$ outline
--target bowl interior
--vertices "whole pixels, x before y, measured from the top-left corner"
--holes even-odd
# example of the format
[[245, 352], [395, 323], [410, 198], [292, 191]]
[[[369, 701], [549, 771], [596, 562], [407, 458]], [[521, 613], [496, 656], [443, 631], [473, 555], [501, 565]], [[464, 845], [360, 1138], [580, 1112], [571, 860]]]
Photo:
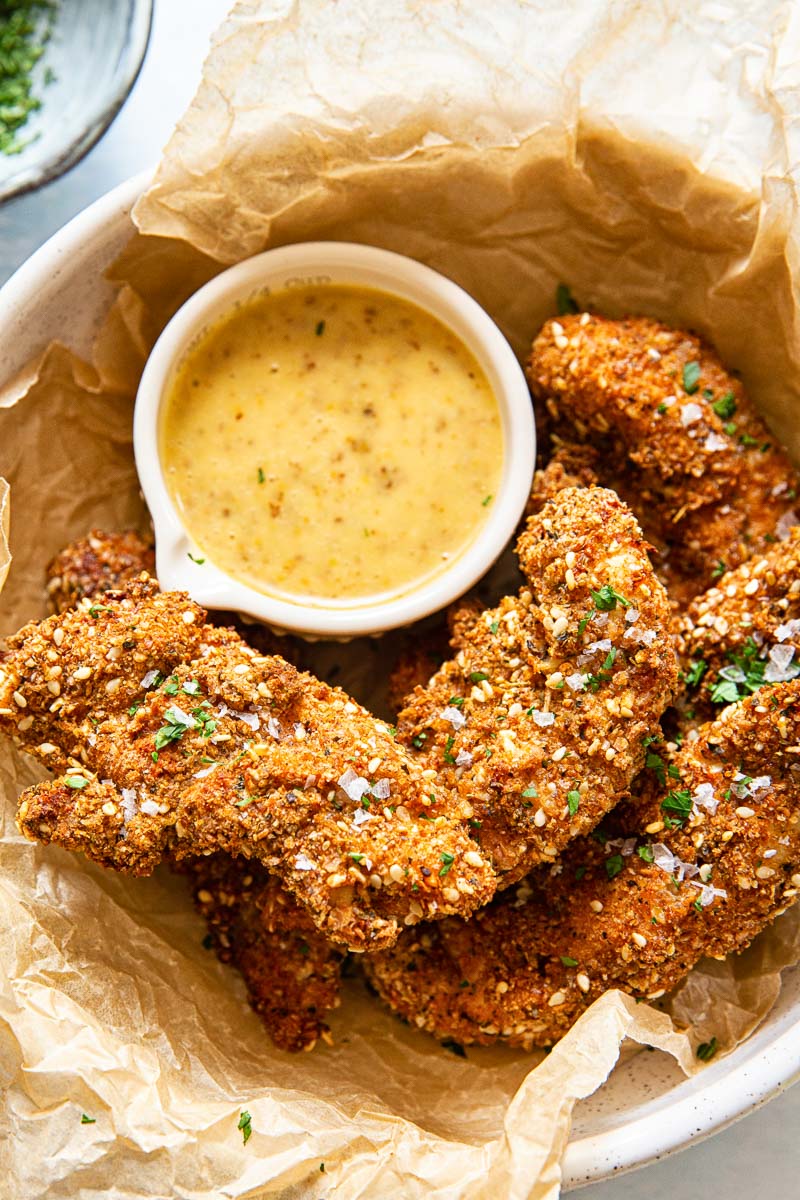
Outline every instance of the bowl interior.
[[[669, 1056], [644, 1051], [617, 1067], [601, 1090], [576, 1106], [571, 1137], [564, 1161], [565, 1187], [576, 1187], [646, 1163], [712, 1133], [776, 1094], [793, 1080], [800, 1069], [800, 967], [785, 971], [779, 1000], [757, 1031], [731, 1054], [714, 1062], [693, 1079], [685, 1079]], [[125, 183], [75, 219], [39, 251], [0, 292], [0, 328], [3, 338], [8, 379], [58, 333], [69, 346], [85, 353], [108, 301], [107, 285], [97, 286], [100, 276], [132, 232], [129, 210], [147, 182], [141, 175]]]

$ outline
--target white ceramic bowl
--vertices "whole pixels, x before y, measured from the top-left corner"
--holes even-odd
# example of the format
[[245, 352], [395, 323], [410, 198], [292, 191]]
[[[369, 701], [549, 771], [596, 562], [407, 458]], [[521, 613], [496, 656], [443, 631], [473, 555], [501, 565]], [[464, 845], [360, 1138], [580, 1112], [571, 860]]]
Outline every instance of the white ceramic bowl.
[[[713, 1062], [693, 1079], [686, 1079], [670, 1058], [658, 1053], [643, 1053], [618, 1068], [595, 1095], [577, 1105], [563, 1165], [565, 1191], [642, 1166], [718, 1131], [786, 1089], [800, 1074], [800, 969], [785, 970], [778, 1002], [757, 1031], [731, 1054]], [[102, 275], [134, 231], [128, 214], [149, 179], [146, 173], [125, 182], [80, 214], [33, 255], [0, 291], [0, 343], [3, 347], [2, 382], [7, 381], [51, 340], [57, 337], [86, 356], [113, 293]]]
[[[307, 242], [273, 249], [228, 268], [197, 291], [170, 320], [149, 356], [138, 390], [134, 422], [134, 446], [138, 473], [156, 531], [157, 575], [163, 587], [186, 591], [205, 608], [241, 611], [280, 629], [315, 637], [350, 638], [404, 626], [442, 609], [462, 595], [483, 576], [505, 548], [521, 516], [530, 491], [535, 462], [535, 435], [532, 406], [525, 377], [508, 343], [485, 311], [460, 286], [413, 259], [366, 245], [337, 242]], [[402, 595], [306, 605], [269, 595], [240, 582], [215, 565], [207, 547], [198, 546], [188, 533], [166, 486], [158, 449], [159, 411], [173, 378], [187, 352], [213, 324], [239, 304], [246, 304], [269, 289], [273, 294], [307, 284], [346, 284], [375, 289], [413, 303], [448, 327], [471, 350], [485, 374], [497, 400], [503, 428], [504, 458], [501, 480], [489, 514], [466, 549], [434, 577]]]

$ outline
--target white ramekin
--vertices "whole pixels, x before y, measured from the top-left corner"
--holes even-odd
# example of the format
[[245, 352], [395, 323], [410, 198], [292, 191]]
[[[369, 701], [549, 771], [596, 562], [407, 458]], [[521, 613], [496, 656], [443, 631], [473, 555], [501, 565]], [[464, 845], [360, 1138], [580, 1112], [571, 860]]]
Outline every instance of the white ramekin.
[[[158, 577], [162, 588], [186, 590], [202, 606], [238, 611], [256, 617], [274, 627], [312, 637], [351, 638], [403, 626], [441, 609], [467, 591], [490, 567], [512, 536], [529, 494], [535, 462], [535, 432], [532, 407], [526, 380], [511, 347], [484, 310], [456, 284], [415, 260], [366, 245], [330, 242], [309, 242], [277, 248], [244, 261], [221, 273], [197, 292], [177, 312], [161, 334], [147, 362], [138, 390], [134, 420], [134, 447], [138, 473], [155, 528]], [[159, 410], [174, 373], [189, 348], [228, 310], [270, 289], [273, 293], [285, 288], [331, 283], [350, 284], [374, 288], [412, 302], [444, 323], [468, 346], [484, 371], [496, 397], [502, 419], [504, 454], [501, 482], [489, 514], [470, 545], [437, 576], [405, 594], [380, 602], [324, 607], [293, 603], [253, 589], [217, 567], [204, 547], [198, 547], [188, 533], [168, 491], [161, 466], [158, 441]], [[204, 558], [203, 564], [194, 563], [189, 554]]]

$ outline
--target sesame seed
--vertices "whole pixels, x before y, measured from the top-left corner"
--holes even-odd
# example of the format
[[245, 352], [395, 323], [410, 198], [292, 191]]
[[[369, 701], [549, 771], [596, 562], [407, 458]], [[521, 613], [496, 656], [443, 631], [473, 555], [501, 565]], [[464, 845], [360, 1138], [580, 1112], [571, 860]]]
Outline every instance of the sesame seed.
[[233, 673], [238, 675], [242, 675], [246, 674], [250, 672], [250, 665], [241, 663], [236, 665], [233, 669]]
[[58, 697], [61, 692], [61, 688], [59, 682], [54, 679], [47, 681], [47, 689], [54, 697]]
[[448, 902], [452, 904], [458, 903], [460, 900], [460, 892], [455, 888], [449, 887], [443, 889], [443, 898]]
[[122, 681], [120, 678], [115, 678], [108, 681], [105, 686], [105, 691], [109, 694], [113, 694], [120, 688]]
[[372, 775], [376, 772], [381, 763], [382, 759], [378, 756], [376, 756], [369, 761], [367, 768], [368, 774]]
[[652, 822], [645, 827], [645, 832], [649, 834], [657, 833], [663, 830], [664, 826], [663, 821], [657, 820]]
[[27, 701], [23, 695], [18, 691], [13, 691], [12, 697], [16, 705], [21, 708], [27, 708]]
[[92, 672], [91, 668], [85, 665], [76, 669], [73, 675], [73, 678], [78, 681], [83, 681], [87, 679], [91, 676]]
[[750, 818], [755, 815], [755, 811], [751, 808], [746, 806], [738, 806], [735, 811], [737, 816], [744, 819]]
[[721, 841], [726, 842], [730, 841], [733, 837], [733, 831], [724, 831], [721, 836]]
[[194, 623], [195, 619], [195, 613], [190, 610], [183, 611], [182, 618], [183, 622], [188, 625]]
[[576, 976], [576, 983], [580, 990], [585, 993], [589, 991], [591, 985], [589, 977], [583, 973], [578, 973]]
[[796, 873], [791, 876], [790, 883], [795, 887], [800, 888], [800, 873]]
[[65, 635], [62, 627], [58, 626], [53, 630], [52, 639], [56, 646], [61, 646]]
[[372, 887], [379, 888], [383, 886], [383, 882], [380, 876], [376, 874], [371, 874], [369, 877], [369, 882]]
[[558, 762], [562, 760], [565, 756], [567, 752], [567, 748], [564, 746], [559, 746], [554, 752], [552, 756], [553, 762]]
[[200, 889], [197, 894], [197, 898], [200, 903], [209, 903], [213, 902], [213, 894], [206, 889]]
[[497, 993], [504, 994], [508, 992], [509, 986], [507, 982], [503, 981], [499, 981], [496, 985], [495, 989]]
[[647, 943], [647, 938], [640, 933], [634, 932], [631, 936], [634, 943], [637, 947], [642, 948], [646, 947]]
[[755, 873], [757, 878], [762, 879], [767, 879], [775, 875], [775, 869], [767, 866], [762, 866], [757, 868]]
[[759, 588], [759, 583], [758, 579], [751, 579], [745, 586], [743, 590], [746, 595], [751, 596], [757, 592]]
[[603, 909], [603, 904], [598, 900], [593, 900], [588, 904], [591, 910], [596, 913], [600, 913]]
[[353, 702], [349, 701], [344, 704], [344, 711], [349, 714], [354, 714], [358, 712], [358, 707]]
[[574, 567], [576, 560], [576, 555], [573, 550], [569, 550], [565, 556], [565, 563], [568, 568]]
[[56, 752], [57, 748], [54, 744], [47, 742], [43, 742], [38, 747], [38, 751], [43, 755], [49, 755]]
[[558, 638], [565, 634], [568, 628], [569, 623], [566, 617], [561, 616], [554, 622], [553, 629], [553, 635]]
[[102, 811], [105, 815], [112, 816], [116, 815], [117, 810], [115, 805], [112, 801], [108, 801], [102, 805]]
[[29, 715], [21, 720], [17, 724], [17, 728], [19, 732], [25, 732], [34, 724], [34, 717]]
[[392, 864], [389, 869], [389, 875], [392, 881], [396, 883], [401, 883], [404, 877], [403, 870], [398, 864]]
[[534, 825], [540, 828], [544, 827], [547, 821], [547, 815], [542, 808], [538, 808], [534, 816]]
[[661, 997], [665, 994], [666, 990], [662, 988], [658, 990], [651, 993], [647, 994], [647, 998], [651, 1000], [657, 999]]
[[464, 857], [464, 861], [468, 866], [479, 867], [483, 865], [483, 860], [478, 852], [470, 850], [465, 853]]
[[557, 1007], [564, 1004], [566, 997], [564, 992], [558, 991], [551, 995], [548, 1001], [548, 1007]]
[[568, 587], [571, 590], [576, 587], [577, 582], [575, 574], [572, 568], [567, 568], [565, 575], [565, 580]]
[[326, 881], [328, 885], [333, 888], [341, 886], [347, 882], [347, 876], [343, 873], [335, 873], [328, 876]]

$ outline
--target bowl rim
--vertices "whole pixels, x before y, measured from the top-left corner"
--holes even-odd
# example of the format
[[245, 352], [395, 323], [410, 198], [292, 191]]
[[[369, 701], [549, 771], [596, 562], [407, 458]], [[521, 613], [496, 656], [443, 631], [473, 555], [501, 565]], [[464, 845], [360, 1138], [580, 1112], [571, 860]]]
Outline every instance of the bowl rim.
[[[720, 1131], [768, 1102], [800, 1079], [800, 1005], [795, 1015], [787, 1013], [781, 1021], [786, 1027], [773, 1038], [764, 1024], [731, 1053], [705, 1068], [700, 1075], [682, 1081], [665, 1095], [664, 1107], [612, 1130], [569, 1139], [561, 1166], [564, 1191], [638, 1169], [662, 1157], [677, 1152]], [[0, 290], [0, 328], [18, 308], [24, 308], [52, 279], [54, 265], [74, 257], [87, 235], [106, 229], [115, 221], [129, 220], [132, 234], [137, 230], [129, 214], [154, 177], [154, 168], [148, 168], [123, 181], [90, 204], [46, 240], [33, 254], [20, 265]]]
[[131, 0], [129, 11], [128, 37], [120, 56], [120, 65], [114, 90], [105, 98], [97, 97], [97, 103], [90, 102], [90, 109], [85, 126], [65, 147], [45, 158], [20, 167], [0, 182], [0, 203], [16, 198], [54, 181], [79, 163], [97, 143], [108, 129], [131, 93], [143, 66], [152, 30], [154, 6], [154, 0]]
[[[415, 259], [370, 245], [337, 241], [303, 241], [273, 248], [229, 266], [192, 294], [168, 322], [148, 357], [138, 390], [134, 416], [134, 449], [139, 480], [155, 526], [157, 574], [164, 587], [188, 591], [194, 600], [207, 608], [239, 611], [258, 618], [275, 628], [314, 638], [348, 638], [371, 635], [407, 625], [444, 609], [476, 584], [504, 550], [517, 527], [530, 493], [536, 454], [535, 423], [528, 385], [515, 353], [494, 322], [474, 298], [452, 280]], [[500, 479], [488, 513], [460, 553], [428, 579], [402, 593], [338, 603], [335, 599], [306, 604], [257, 590], [214, 563], [213, 551], [196, 543], [166, 485], [158, 438], [159, 419], [173, 372], [207, 330], [237, 307], [261, 296], [268, 286], [274, 295], [305, 285], [347, 284], [378, 290], [411, 303], [449, 328], [475, 356], [488, 379], [500, 410], [504, 448]]]

